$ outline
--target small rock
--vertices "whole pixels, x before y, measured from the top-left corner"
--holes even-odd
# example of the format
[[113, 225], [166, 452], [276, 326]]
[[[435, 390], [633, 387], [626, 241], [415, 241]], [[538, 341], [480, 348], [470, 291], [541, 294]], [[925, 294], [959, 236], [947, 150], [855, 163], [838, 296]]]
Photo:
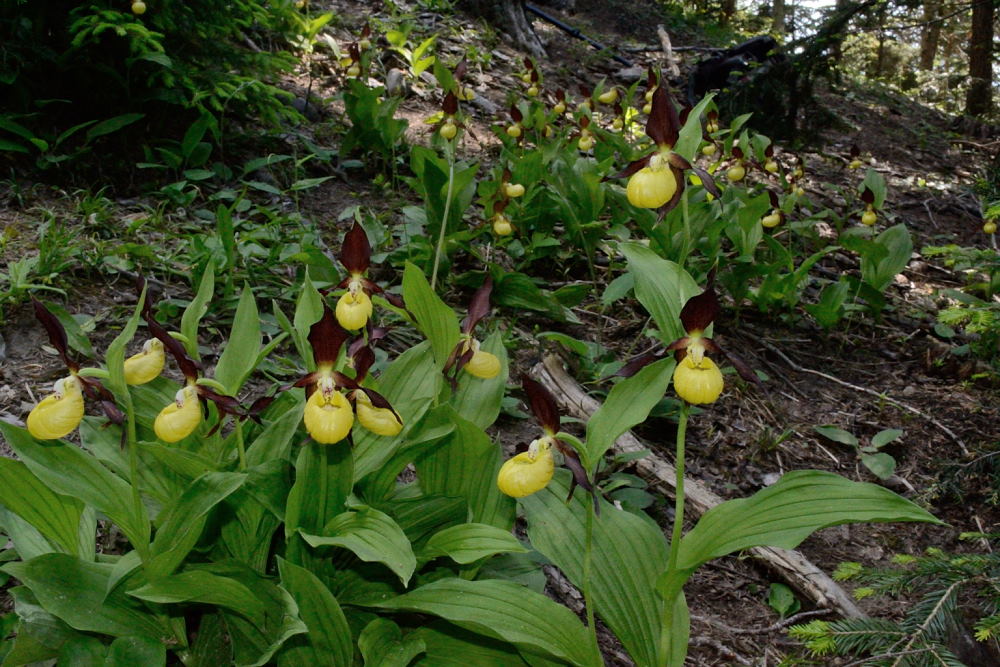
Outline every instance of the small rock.
[[312, 103], [307, 102], [304, 98], [296, 97], [291, 102], [291, 106], [301, 113], [307, 120], [314, 122], [318, 121], [321, 117], [318, 108]]
[[770, 486], [778, 482], [781, 477], [781, 475], [775, 472], [771, 472], [763, 475], [762, 480], [764, 486]]
[[385, 86], [387, 94], [391, 96], [398, 96], [405, 97], [409, 95], [410, 91], [404, 74], [399, 68], [393, 68], [388, 71], [386, 78]]
[[912, 385], [908, 385], [901, 392], [903, 396], [912, 396], [917, 394], [917, 388]]
[[631, 67], [626, 67], [619, 70], [613, 74], [613, 77], [619, 81], [626, 84], [630, 84], [640, 80], [645, 74], [645, 70], [640, 66], [635, 66]]

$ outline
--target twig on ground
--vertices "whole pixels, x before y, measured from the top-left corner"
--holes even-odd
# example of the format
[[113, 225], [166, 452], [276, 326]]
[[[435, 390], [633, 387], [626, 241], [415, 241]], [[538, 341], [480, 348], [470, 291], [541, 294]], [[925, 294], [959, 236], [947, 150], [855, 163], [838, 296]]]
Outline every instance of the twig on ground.
[[705, 646], [710, 647], [719, 653], [722, 657], [748, 667], [753, 667], [753, 663], [748, 659], [740, 655], [730, 648], [724, 645], [718, 641], [707, 637], [691, 637], [688, 643], [689, 646]]
[[763, 628], [740, 628], [734, 627], [716, 619], [692, 614], [690, 619], [700, 621], [723, 629], [731, 634], [744, 635], [748, 635], [765, 634], [779, 630], [796, 623], [806, 618], [817, 616], [830, 614], [833, 610], [827, 609], [815, 610], [802, 612], [781, 620]]
[[932, 225], [936, 229], [938, 229], [938, 225], [936, 221], [930, 208], [929, 203], [933, 199], [927, 199], [923, 201], [923, 205], [927, 212], [930, 221]]
[[871, 395], [887, 402], [899, 408], [910, 412], [926, 420], [938, 428], [952, 439], [958, 445], [965, 456], [969, 456], [969, 451], [964, 441], [960, 438], [950, 429], [935, 418], [914, 407], [892, 398], [881, 392], [847, 382], [826, 373], [803, 367], [794, 362], [777, 348], [766, 341], [762, 340], [763, 345], [781, 358], [795, 371], [812, 374], [853, 390]]

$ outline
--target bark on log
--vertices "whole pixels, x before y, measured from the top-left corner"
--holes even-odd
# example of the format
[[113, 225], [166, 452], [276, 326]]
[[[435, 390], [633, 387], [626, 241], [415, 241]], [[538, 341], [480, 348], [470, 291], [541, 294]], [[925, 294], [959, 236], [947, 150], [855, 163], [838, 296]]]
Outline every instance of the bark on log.
[[[768, 547], [757, 547], [749, 550], [752, 555], [759, 559], [800, 593], [810, 599], [818, 606], [833, 609], [844, 617], [861, 618], [865, 616], [852, 599], [836, 582], [797, 551]], [[576, 417], [586, 420], [598, 409], [599, 403], [588, 395], [564, 369], [558, 357], [549, 355], [533, 368], [534, 377], [551, 391], [563, 408]], [[660, 492], [673, 496], [676, 471], [672, 465], [654, 455], [638, 459], [635, 464], [641, 476]], [[688, 508], [698, 516], [722, 502], [722, 499], [698, 481], [685, 477], [685, 489]], [[614, 444], [617, 452], [634, 452], [649, 449], [628, 431]]]
[[471, 13], [485, 19], [492, 25], [510, 35], [515, 46], [536, 58], [546, 58], [546, 52], [544, 46], [534, 30], [530, 21], [525, 13], [522, 0], [463, 0], [461, 4]]

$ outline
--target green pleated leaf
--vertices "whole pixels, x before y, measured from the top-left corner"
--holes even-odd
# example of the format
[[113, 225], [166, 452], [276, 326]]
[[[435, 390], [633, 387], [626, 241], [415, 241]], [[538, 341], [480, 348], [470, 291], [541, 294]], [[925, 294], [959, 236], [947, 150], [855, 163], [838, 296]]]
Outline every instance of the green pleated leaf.
[[[324, 300], [311, 281], [307, 270], [306, 275], [299, 293], [293, 318], [293, 328], [291, 332], [295, 345], [308, 371], [315, 371], [315, 362], [313, 358], [311, 345], [307, 342], [310, 328], [322, 317]], [[274, 311], [279, 312], [276, 302]]]
[[77, 553], [79, 528], [83, 505], [76, 499], [54, 493], [35, 476], [28, 469], [23, 463], [7, 458], [0, 458], [0, 504], [16, 514], [30, 524], [55, 545], [59, 546], [67, 553], [85, 558], [86, 553]]
[[290, 594], [298, 607], [300, 617], [308, 629], [307, 634], [295, 638], [288, 643], [279, 655], [279, 665], [323, 665], [333, 667], [351, 667], [353, 660], [353, 644], [351, 631], [340, 605], [323, 582], [310, 571], [279, 558], [278, 563], [282, 587]]
[[523, 667], [527, 665], [515, 649], [509, 644], [488, 638], [447, 623], [438, 621], [421, 627], [413, 633], [424, 641], [425, 655], [415, 663], [416, 667], [468, 667], [472, 665], [479, 667]]
[[93, 457], [72, 444], [62, 441], [39, 443], [26, 430], [0, 421], [0, 432], [11, 447], [32, 472], [49, 488], [57, 493], [78, 499], [103, 513], [116, 524], [134, 545], [145, 545], [149, 543], [150, 526], [144, 507], [135, 505], [129, 484], [112, 473]]
[[687, 272], [679, 265], [671, 261], [660, 258], [656, 253], [647, 247], [635, 242], [629, 242], [620, 244], [620, 249], [627, 258], [629, 272], [635, 276], [635, 293], [637, 298], [655, 320], [663, 342], [669, 343], [685, 335], [679, 317], [681, 309], [689, 298], [701, 292], [699, 287]]
[[241, 584], [252, 593], [264, 610], [263, 622], [254, 622], [241, 612], [232, 612], [223, 607], [222, 613], [234, 653], [234, 664], [252, 667], [274, 663], [273, 656], [291, 638], [308, 631], [306, 625], [300, 620], [297, 605], [288, 592], [276, 584], [273, 578], [261, 575], [240, 562], [229, 561], [195, 566], [200, 570]]
[[[24, 560], [29, 560], [48, 553], [63, 552], [62, 548], [48, 539], [29, 523], [16, 514], [0, 505], [0, 524], [7, 536], [13, 543], [16, 549], [18, 557]], [[93, 560], [91, 557], [86, 560]]]
[[580, 667], [601, 665], [600, 657], [591, 653], [591, 641], [587, 631], [573, 612], [547, 597], [512, 582], [496, 580], [470, 581], [454, 578], [437, 581], [378, 605], [382, 609], [419, 612], [435, 615], [469, 630], [513, 644], [523, 650], [559, 659]]
[[167, 632], [141, 605], [129, 599], [118, 588], [107, 595], [107, 585], [113, 569], [112, 565], [84, 561], [68, 555], [52, 553], [41, 556], [26, 562], [9, 563], [2, 568], [30, 588], [43, 608], [77, 630], [121, 637], [138, 635], [159, 638]]
[[133, 636], [117, 638], [111, 645], [104, 663], [104, 667], [135, 667], [139, 664], [143, 667], [153, 667], [166, 664], [166, 648], [162, 641], [147, 637]]
[[666, 358], [645, 367], [633, 376], [620, 381], [612, 389], [604, 403], [593, 415], [587, 423], [585, 462], [588, 468], [592, 468], [623, 433], [636, 425], [645, 421], [651, 411], [663, 397], [670, 382], [675, 365], [673, 358]]
[[424, 652], [425, 646], [424, 641], [414, 633], [410, 633], [405, 637], [397, 624], [387, 619], [381, 618], [376, 618], [365, 627], [359, 638], [358, 645], [364, 660], [365, 667], [407, 667], [416, 656]]
[[243, 288], [237, 308], [231, 332], [223, 349], [214, 373], [215, 379], [229, 390], [230, 395], [236, 395], [256, 366], [262, 341], [259, 312], [249, 285]]
[[359, 506], [355, 511], [345, 512], [331, 519], [324, 528], [321, 535], [303, 533], [303, 537], [312, 547], [335, 546], [350, 550], [363, 561], [382, 563], [391, 569], [400, 579], [405, 586], [416, 568], [416, 559], [409, 540], [399, 526], [389, 515], [370, 507]]
[[403, 295], [407, 308], [414, 316], [417, 327], [430, 342], [438, 370], [443, 368], [450, 354], [458, 342], [460, 333], [458, 318], [450, 307], [446, 305], [434, 291], [421, 270], [411, 263], [407, 263], [404, 270], [403, 282]]
[[439, 368], [435, 366], [433, 355], [428, 344], [422, 343], [406, 351], [389, 364], [379, 378], [377, 389], [387, 399], [403, 420], [404, 427], [401, 433], [394, 437], [379, 436], [361, 427], [357, 427], [353, 430], [355, 466], [355, 479], [360, 479], [379, 468], [409, 441], [412, 427], [417, 424], [429, 408], [440, 391], [443, 378]]
[[502, 454], [500, 448], [494, 444], [480, 427], [454, 413], [451, 418], [456, 428], [449, 436], [417, 458], [415, 463], [422, 490], [428, 494], [463, 498], [468, 504], [471, 521], [492, 525], [507, 530], [514, 524], [514, 501], [500, 492], [496, 483], [496, 476], [502, 463]]
[[346, 499], [352, 488], [353, 472], [353, 462], [351, 449], [346, 442], [330, 445], [323, 445], [310, 440], [300, 450], [295, 466], [295, 481], [288, 495], [285, 513], [285, 535], [290, 538], [297, 530], [318, 534], [330, 518], [343, 512]]
[[14, 610], [19, 619], [12, 645], [0, 664], [15, 666], [25, 665], [57, 657], [62, 646], [74, 638], [83, 636], [60, 619], [43, 608], [32, 591], [27, 586], [16, 586], [8, 590], [14, 601]]
[[428, 558], [444, 555], [461, 564], [467, 564], [489, 556], [501, 553], [518, 552], [524, 553], [528, 551], [510, 532], [490, 525], [475, 523], [468, 523], [444, 529], [433, 535], [422, 550], [421, 557]]
[[468, 513], [467, 503], [462, 498], [439, 495], [424, 495], [416, 498], [394, 501], [386, 506], [386, 511], [390, 513], [412, 544], [414, 549], [422, 548], [432, 535], [445, 528], [462, 524], [467, 521]]
[[451, 403], [459, 415], [483, 429], [493, 424], [500, 412], [503, 397], [505, 393], [509, 370], [508, 358], [500, 332], [495, 332], [482, 343], [481, 349], [497, 356], [501, 364], [501, 371], [496, 377], [487, 379], [476, 377], [466, 371], [459, 374], [458, 387], [451, 399]]
[[205, 473], [218, 470], [218, 466], [211, 460], [196, 453], [158, 442], [140, 442], [139, 446], [143, 453], [148, 454], [174, 472], [188, 479], [193, 480]]
[[290, 459], [288, 453], [301, 420], [305, 404], [304, 400], [296, 402], [294, 406], [283, 413], [276, 419], [268, 424], [262, 432], [254, 440], [246, 450], [247, 466], [252, 467], [277, 459]]
[[220, 665], [229, 665], [233, 663], [233, 651], [232, 642], [226, 631], [223, 615], [219, 613], [203, 614], [198, 626], [196, 635], [190, 649], [188, 667], [220, 667]]
[[198, 327], [201, 319], [207, 311], [213, 296], [215, 283], [215, 264], [210, 260], [207, 264], [201, 278], [196, 295], [182, 314], [180, 332], [186, 339], [184, 343], [185, 349], [189, 356], [196, 360], [200, 359], [197, 340]]
[[688, 160], [693, 162], [696, 156], [696, 151], [702, 140], [703, 136], [702, 117], [705, 109], [714, 97], [714, 93], [709, 93], [688, 113], [687, 120], [680, 131], [678, 140], [673, 150]]
[[792, 549], [812, 533], [822, 528], [848, 523], [914, 521], [944, 524], [928, 512], [910, 501], [878, 485], [851, 481], [836, 474], [820, 471], [803, 470], [787, 473], [777, 483], [758, 492], [748, 498], [727, 501], [706, 512], [681, 542], [678, 566], [682, 570], [690, 571], [709, 560], [755, 546], [771, 546]]
[[[621, 510], [602, 500], [599, 516], [594, 518], [591, 582], [595, 611], [616, 635], [639, 667], [660, 665], [659, 644], [663, 602], [656, 591], [656, 583], [667, 562], [667, 545], [660, 528], [649, 519]], [[592, 500], [579, 490], [567, 504], [569, 473], [560, 470], [547, 488], [521, 500], [528, 525], [528, 532], [532, 545], [561, 569], [573, 584], [582, 589], [587, 507]]]
[[190, 602], [218, 606], [237, 612], [255, 624], [260, 625], [264, 622], [265, 605], [245, 585], [231, 578], [202, 570], [189, 570], [181, 573], [161, 578], [129, 591], [129, 595], [145, 601], [164, 604], [173, 604]]
[[103, 667], [108, 653], [108, 646], [96, 638], [89, 636], [78, 636], [70, 639], [60, 647], [57, 664], [63, 667]]
[[169, 574], [179, 567], [201, 536], [209, 512], [219, 503], [243, 485], [247, 478], [246, 474], [214, 472], [204, 474], [193, 482], [188, 488], [163, 515], [162, 524], [151, 546], [151, 560], [146, 564], [145, 573], [149, 579], [154, 580]]

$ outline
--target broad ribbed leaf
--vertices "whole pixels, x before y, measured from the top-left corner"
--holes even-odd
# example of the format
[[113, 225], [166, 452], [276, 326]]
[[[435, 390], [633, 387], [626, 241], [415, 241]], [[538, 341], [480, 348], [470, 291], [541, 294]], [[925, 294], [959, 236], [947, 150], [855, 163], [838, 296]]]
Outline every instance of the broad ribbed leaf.
[[510, 532], [490, 525], [475, 523], [467, 523], [444, 529], [432, 536], [421, 552], [421, 556], [426, 558], [444, 555], [461, 564], [467, 564], [500, 553], [528, 551]]
[[166, 649], [162, 640], [154, 638], [138, 636], [120, 637], [113, 642], [107, 652], [107, 656], [104, 663], [104, 667], [153, 667], [166, 664]]
[[777, 483], [758, 492], [749, 498], [727, 501], [706, 512], [691, 531], [682, 539], [678, 564], [681, 571], [690, 571], [711, 559], [756, 546], [771, 546], [792, 549], [813, 532], [822, 528], [848, 523], [914, 521], [942, 524], [938, 519], [912, 502], [878, 485], [853, 481], [829, 472], [804, 470], [787, 473]]
[[199, 324], [201, 319], [207, 311], [214, 293], [215, 277], [215, 264], [210, 260], [205, 267], [196, 295], [182, 314], [180, 331], [185, 338], [184, 345], [186, 351], [190, 357], [196, 360], [200, 359], [197, 336]]
[[362, 427], [356, 427], [353, 432], [354, 441], [355, 479], [360, 479], [377, 469], [395, 453], [409, 439], [411, 427], [419, 422], [438, 394], [443, 380], [440, 369], [436, 366], [429, 346], [423, 343], [408, 350], [395, 359], [379, 377], [377, 389], [387, 399], [403, 420], [404, 429], [397, 437], [385, 437], [374, 434]]
[[[595, 611], [616, 635], [639, 667], [659, 665], [662, 658], [658, 651], [663, 603], [656, 591], [656, 582], [667, 563], [667, 545], [660, 528], [650, 520], [617, 508], [602, 500], [600, 515], [594, 518], [591, 581]], [[577, 492], [567, 504], [569, 474], [561, 470], [544, 490], [520, 500], [525, 512], [531, 544], [561, 569], [575, 586], [582, 589], [587, 506], [591, 501], [587, 494]]]
[[659, 330], [661, 339], [668, 344], [685, 335], [679, 316], [681, 310], [688, 299], [698, 294], [702, 291], [688, 273], [679, 265], [674, 262], [660, 258], [656, 253], [647, 247], [635, 242], [621, 243], [620, 249], [627, 258], [629, 271], [635, 278], [635, 295], [654, 319]]
[[364, 660], [365, 667], [407, 667], [414, 657], [425, 651], [425, 645], [422, 639], [413, 632], [404, 637], [401, 630], [397, 624], [385, 618], [376, 618], [367, 625], [361, 633], [358, 642], [359, 648]]
[[896, 275], [905, 269], [910, 259], [913, 248], [911, 236], [905, 225], [901, 223], [883, 231], [875, 238], [875, 242], [885, 250], [885, 254], [880, 257], [874, 254], [862, 254], [861, 263], [862, 277], [864, 281], [879, 291], [884, 290], [892, 281]]
[[215, 379], [229, 390], [230, 395], [236, 395], [255, 367], [262, 340], [259, 312], [249, 285], [245, 285], [240, 298], [231, 331], [214, 372]]
[[428, 625], [424, 625], [414, 633], [424, 640], [426, 655], [415, 663], [416, 667], [468, 667], [472, 665], [479, 667], [523, 667], [527, 665], [510, 644], [490, 639], [448, 623], [438, 621]]
[[690, 161], [694, 161], [698, 147], [702, 140], [703, 135], [702, 116], [706, 107], [712, 100], [715, 94], [707, 94], [689, 113], [687, 119], [679, 134], [679, 138], [673, 150]]
[[496, 580], [470, 581], [454, 578], [447, 578], [432, 583], [379, 605], [383, 609], [425, 613], [441, 617], [457, 625], [492, 638], [509, 642], [526, 651], [550, 656], [580, 667], [600, 665], [600, 657], [591, 652], [591, 642], [587, 630], [570, 610], [547, 597], [512, 582]]
[[507, 530], [514, 524], [514, 503], [512, 499], [502, 494], [497, 487], [496, 476], [502, 463], [501, 449], [492, 442], [482, 429], [454, 413], [451, 418], [456, 427], [453, 433], [419, 457], [415, 463], [421, 487], [425, 493], [462, 498], [468, 503], [471, 521], [492, 525]]
[[291, 641], [279, 655], [279, 665], [322, 665], [332, 667], [351, 667], [353, 658], [353, 644], [351, 631], [340, 605], [323, 582], [310, 571], [279, 558], [278, 563], [282, 586], [291, 596], [298, 607], [300, 617], [308, 629], [307, 635]]
[[246, 474], [213, 472], [204, 474], [194, 481], [169, 509], [163, 515], [161, 525], [151, 546], [151, 559], [144, 570], [146, 575], [151, 581], [169, 574], [179, 567], [201, 536], [209, 512], [219, 503], [243, 485], [247, 478]]
[[129, 595], [145, 601], [164, 604], [182, 603], [189, 602], [218, 606], [237, 612], [255, 624], [260, 625], [264, 622], [265, 606], [245, 585], [231, 578], [202, 570], [189, 570], [178, 574], [161, 578], [129, 591]]
[[415, 570], [416, 562], [410, 542], [398, 524], [388, 515], [373, 508], [361, 506], [355, 511], [344, 512], [330, 520], [323, 529], [321, 535], [303, 533], [303, 537], [312, 547], [331, 546], [341, 547], [351, 551], [363, 561], [383, 563], [393, 571], [405, 586]]
[[482, 343], [481, 349], [497, 356], [501, 365], [500, 373], [496, 377], [487, 379], [476, 377], [466, 372], [461, 372], [458, 379], [458, 387], [450, 402], [461, 416], [484, 429], [493, 424], [499, 414], [503, 397], [505, 393], [509, 367], [507, 355], [500, 332], [495, 332]]
[[69, 555], [52, 553], [24, 562], [7, 563], [2, 569], [29, 587], [45, 610], [78, 630], [116, 636], [129, 636], [140, 635], [159, 638], [167, 632], [141, 605], [129, 599], [118, 589], [107, 594], [107, 583], [114, 567], [109, 564], [86, 562]]
[[353, 461], [350, 446], [345, 442], [334, 445], [325, 445], [310, 441], [300, 449], [295, 466], [295, 481], [288, 495], [285, 514], [285, 536], [290, 537], [298, 530], [309, 532], [319, 532], [328, 520], [343, 512], [346, 499], [351, 490], [353, 477]]
[[26, 586], [17, 586], [9, 589], [9, 593], [14, 600], [14, 609], [18, 619], [17, 632], [9, 647], [9, 652], [4, 655], [2, 665], [26, 665], [57, 657], [61, 646], [74, 638], [83, 636], [64, 622], [43, 608], [31, 590]]
[[290, 409], [285, 412], [266, 427], [247, 449], [247, 466], [252, 467], [277, 459], [290, 459], [288, 452], [301, 420], [305, 404], [304, 400], [298, 402]]
[[412, 264], [407, 263], [404, 270], [403, 283], [403, 295], [408, 310], [414, 315], [417, 327], [431, 343], [436, 364], [439, 371], [443, 368], [450, 354], [458, 342], [460, 333], [458, 318], [450, 307], [446, 305], [434, 291], [421, 270]]
[[0, 457], [0, 504], [16, 514], [29, 523], [55, 545], [59, 546], [67, 553], [83, 557], [87, 554], [77, 552], [79, 527], [83, 506], [77, 499], [55, 493], [34, 476], [22, 462]]
[[30, 436], [27, 431], [0, 421], [0, 431], [7, 442], [31, 471], [50, 489], [60, 494], [78, 499], [102, 512], [117, 525], [134, 545], [148, 545], [150, 529], [144, 506], [134, 504], [130, 486], [123, 480], [112, 473], [94, 458], [77, 447], [64, 441], [40, 443]]
[[629, 429], [645, 420], [653, 408], [664, 396], [676, 363], [672, 358], [666, 358], [645, 367], [633, 376], [620, 381], [612, 389], [601, 408], [596, 411], [587, 423], [585, 464], [591, 470], [619, 436]]

